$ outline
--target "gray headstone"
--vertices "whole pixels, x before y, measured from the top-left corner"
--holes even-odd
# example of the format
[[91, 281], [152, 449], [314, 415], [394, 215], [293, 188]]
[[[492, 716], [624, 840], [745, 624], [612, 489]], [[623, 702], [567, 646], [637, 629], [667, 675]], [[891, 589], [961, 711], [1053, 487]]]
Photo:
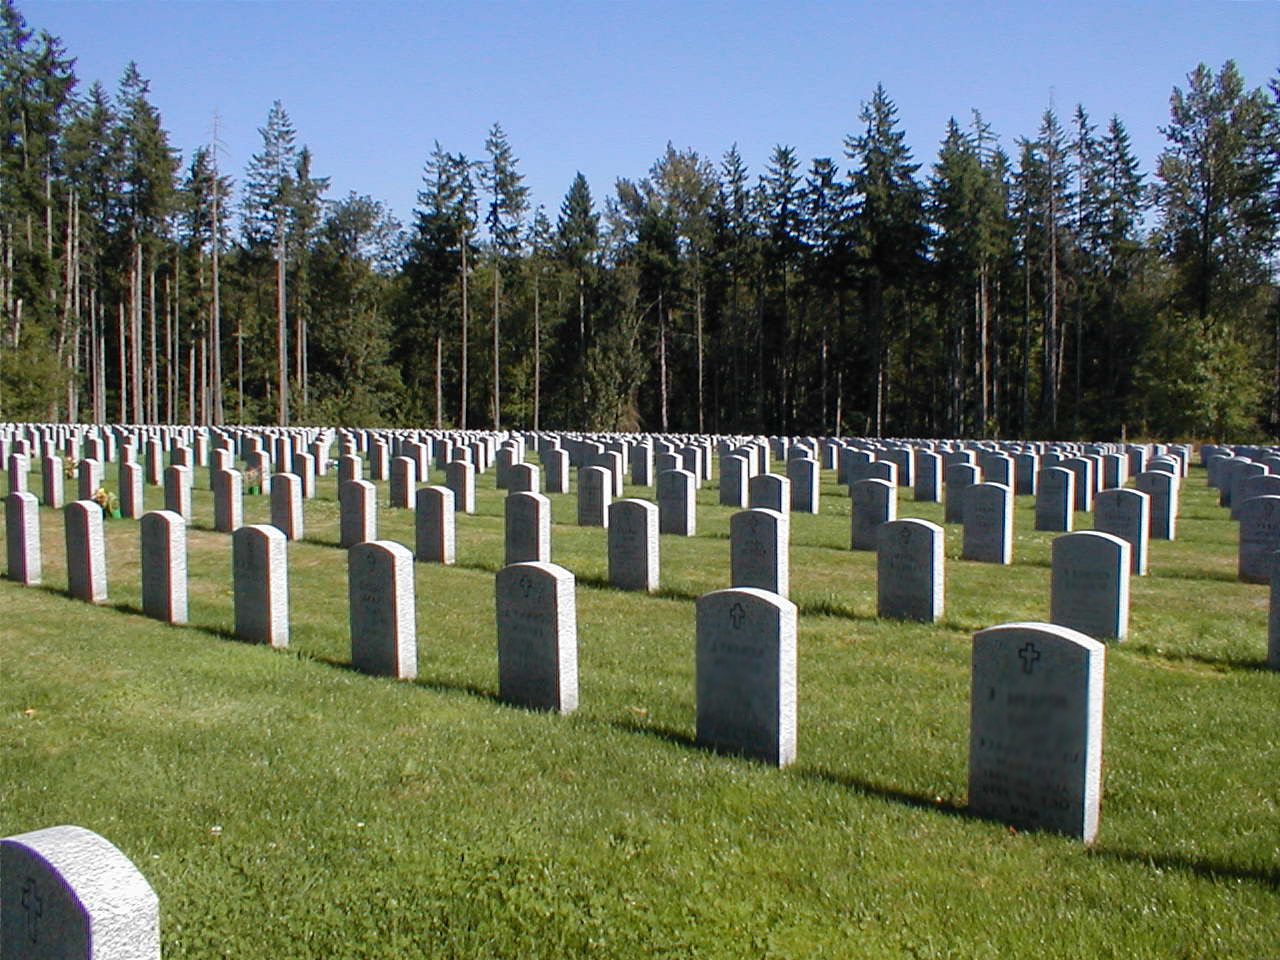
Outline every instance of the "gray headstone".
[[1040, 459], [1038, 455], [1032, 452], [1023, 452], [1013, 455], [1015, 483], [1015, 495], [1036, 495], [1038, 490], [1038, 472], [1040, 468]]
[[243, 515], [242, 474], [237, 470], [226, 470], [211, 468], [213, 507], [214, 505], [214, 529], [220, 532], [232, 532], [243, 524]]
[[855, 481], [850, 487], [851, 515], [851, 548], [855, 550], [876, 550], [878, 543], [878, 530], [880, 525], [897, 519], [897, 486], [888, 480], [874, 479]]
[[142, 607], [146, 616], [176, 624], [186, 623], [188, 604], [186, 520], [172, 511], [152, 511], [143, 515], [140, 524], [140, 552]]
[[1101, 785], [1105, 646], [1090, 637], [1057, 624], [1012, 623], [985, 629], [974, 635], [972, 653], [969, 771], [969, 807], [974, 813], [1022, 828], [1057, 832], [1092, 842], [1097, 834]]
[[718, 502], [723, 505], [741, 508], [747, 506], [748, 484], [750, 476], [750, 465], [747, 457], [738, 453], [731, 453], [720, 458], [719, 494]]
[[29, 467], [29, 460], [24, 454], [12, 453], [7, 460], [8, 490], [10, 494], [17, 492], [27, 492], [27, 487]]
[[1061, 467], [1046, 467], [1037, 473], [1037, 488], [1035, 506], [1035, 530], [1072, 532], [1074, 520], [1076, 474], [1071, 470]]
[[359, 456], [352, 454], [345, 454], [338, 458], [338, 482], [339, 486], [343, 483], [363, 479], [363, 463]]
[[507, 490], [512, 493], [525, 492], [536, 493], [540, 492], [541, 486], [540, 469], [536, 466], [528, 463], [521, 462], [512, 464], [508, 470], [507, 479]]
[[235, 634], [245, 640], [283, 648], [288, 645], [288, 609], [287, 540], [283, 532], [271, 525], [246, 525], [232, 533], [233, 559], [233, 587], [235, 618]]
[[944, 604], [944, 530], [936, 524], [915, 518], [908, 518], [884, 523], [877, 530], [877, 585], [878, 617], [933, 622], [942, 616]]
[[944, 469], [945, 487], [944, 522], [949, 523], [963, 523], [964, 491], [969, 486], [981, 482], [981, 471], [974, 465], [966, 463], [951, 463]]
[[475, 466], [470, 462], [455, 460], [448, 463], [445, 468], [445, 485], [453, 491], [456, 512], [472, 515], [475, 511]]
[[305, 499], [311, 499], [315, 497], [316, 479], [316, 460], [310, 453], [299, 453], [294, 458], [294, 468], [293, 473], [299, 478], [301, 496]]
[[579, 526], [607, 526], [607, 508], [612, 499], [613, 481], [609, 469], [597, 466], [591, 466], [580, 469], [578, 480], [577, 521]]
[[1058, 536], [1052, 541], [1050, 621], [1097, 639], [1111, 638], [1122, 640], [1127, 633], [1129, 612], [1130, 545], [1115, 535], [1094, 531], [1082, 531]]
[[551, 558], [551, 502], [545, 495], [531, 492], [509, 493], [504, 502], [505, 548], [505, 564], [532, 562], [550, 563]]
[[789, 521], [786, 515], [764, 509], [754, 509], [733, 514], [730, 520], [731, 587], [753, 587], [772, 592], [786, 598], [789, 592]]
[[281, 530], [289, 540], [300, 540], [304, 538], [303, 501], [303, 482], [298, 475], [291, 473], [275, 473], [271, 479], [270, 507], [271, 515], [271, 524]]
[[79, 499], [86, 500], [93, 499], [95, 492], [103, 486], [103, 467], [100, 461], [88, 459], [83, 459], [79, 462], [77, 470]]
[[569, 455], [565, 450], [558, 448], [549, 448], [542, 455], [542, 462], [546, 477], [545, 481], [547, 493], [566, 493], [570, 491]]
[[453, 491], [444, 486], [426, 486], [418, 489], [416, 495], [415, 538], [415, 557], [418, 561], [451, 564], [455, 563], [455, 508]]
[[44, 506], [60, 510], [65, 504], [65, 480], [63, 462], [61, 458], [53, 456], [42, 459], [42, 481], [43, 491], [42, 502]]
[[90, 499], [69, 502], [64, 508], [65, 533], [68, 588], [71, 597], [93, 603], [104, 602], [107, 597], [107, 576], [103, 530], [103, 512], [99, 505]]
[[734, 588], [712, 591], [698, 598], [696, 606], [696, 741], [716, 751], [745, 755], [781, 767], [796, 760], [796, 605], [773, 592], [751, 588]]
[[979, 464], [982, 474], [982, 482], [1003, 484], [1012, 490], [1014, 478], [1014, 465], [1012, 460], [1009, 456], [999, 453], [986, 453], [979, 458]]
[[397, 457], [391, 460], [390, 471], [389, 496], [389, 506], [398, 509], [409, 509], [413, 507], [417, 481], [416, 465], [410, 457]]
[[787, 515], [790, 511], [791, 493], [789, 480], [783, 476], [771, 473], [762, 473], [752, 477], [748, 482], [748, 507], [754, 509], [758, 508], [774, 510]]
[[1131, 574], [1138, 576], [1146, 575], [1148, 564], [1149, 516], [1150, 499], [1147, 494], [1131, 489], [1108, 488], [1099, 493], [1094, 501], [1094, 528], [1099, 531], [1112, 534], [1128, 542], [1130, 546]]
[[185, 522], [190, 522], [192, 515], [191, 495], [192, 487], [192, 468], [180, 465], [166, 467], [163, 474], [165, 510], [176, 513], [183, 518]]
[[696, 479], [690, 471], [681, 469], [659, 471], [656, 480], [656, 497], [659, 510], [659, 532], [663, 533], [690, 537], [696, 535]]
[[1091, 512], [1092, 508], [1095, 478], [1095, 465], [1093, 460], [1085, 457], [1072, 457], [1062, 461], [1060, 467], [1072, 470], [1075, 475], [1075, 511]]
[[1251, 583], [1270, 583], [1273, 562], [1272, 554], [1280, 548], [1280, 496], [1263, 496], [1249, 499], [1239, 504], [1238, 551], [1238, 575], [1240, 580]]
[[1153, 471], [1139, 473], [1134, 479], [1135, 488], [1147, 494], [1150, 498], [1149, 510], [1150, 514], [1150, 523], [1149, 536], [1153, 539], [1174, 540], [1176, 536], [1176, 526], [1179, 497], [1178, 480], [1166, 473]]
[[820, 510], [820, 466], [816, 459], [809, 457], [797, 457], [789, 460], [787, 464], [787, 476], [790, 486], [790, 509], [795, 512], [818, 514]]
[[24, 960], [161, 960], [158, 897], [133, 863], [110, 842], [83, 827], [64, 825], [7, 837], [0, 840], [0, 957]]
[[552, 563], [520, 563], [506, 566], [498, 571], [495, 583], [499, 673], [499, 695], [506, 702], [534, 709], [550, 710], [565, 714], [572, 712], [578, 706], [578, 679], [575, 581], [571, 572]]
[[144, 512], [144, 498], [143, 467], [135, 462], [121, 460], [118, 467], [119, 483], [119, 499], [122, 517], [128, 519], [139, 519]]
[[922, 502], [936, 502], [942, 499], [943, 488], [942, 457], [934, 452], [922, 449], [917, 451], [915, 457], [915, 473], [914, 500]]
[[366, 673], [408, 679], [415, 678], [417, 671], [415, 587], [413, 568], [413, 554], [404, 546], [393, 541], [375, 540], [355, 544], [348, 551], [349, 615], [353, 667]]
[[608, 574], [610, 583], [622, 589], [652, 592], [659, 588], [659, 508], [654, 504], [640, 499], [624, 499], [612, 503], [609, 508], [608, 539]]
[[27, 492], [10, 493], [6, 500], [6, 532], [7, 578], [26, 585], [35, 585], [41, 583], [42, 569], [39, 506], [35, 495]]
[[339, 543], [341, 547], [348, 548], [358, 543], [377, 539], [377, 501], [376, 488], [371, 481], [355, 480], [339, 484], [339, 515], [340, 530]]
[[1012, 564], [1013, 540], [1013, 496], [1011, 488], [1002, 483], [984, 482], [968, 486], [965, 492], [962, 556], [965, 560], [1002, 564]]
[[654, 455], [653, 448], [647, 443], [640, 443], [633, 448], [631, 454], [631, 473], [633, 485], [644, 486], [649, 486], [653, 485], [654, 469]]

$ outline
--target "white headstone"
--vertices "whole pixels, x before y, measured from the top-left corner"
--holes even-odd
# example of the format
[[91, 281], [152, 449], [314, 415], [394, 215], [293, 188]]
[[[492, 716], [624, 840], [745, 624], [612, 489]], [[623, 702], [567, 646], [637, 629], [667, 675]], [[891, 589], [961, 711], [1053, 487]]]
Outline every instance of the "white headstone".
[[1249, 499], [1239, 504], [1238, 553], [1238, 575], [1240, 580], [1251, 583], [1270, 583], [1273, 562], [1272, 554], [1280, 548], [1280, 496], [1263, 496]]
[[578, 702], [578, 681], [575, 582], [571, 572], [552, 563], [519, 563], [503, 567], [496, 575], [496, 611], [499, 669], [499, 695], [504, 701], [521, 706], [567, 714], [576, 709]]
[[794, 512], [816, 514], [820, 513], [820, 468], [818, 460], [808, 457], [797, 457], [789, 460], [787, 464], [787, 476], [790, 486], [790, 509]]
[[375, 540], [355, 544], [348, 551], [349, 616], [353, 667], [363, 672], [405, 679], [415, 678], [417, 671], [415, 587], [412, 554], [405, 546], [393, 541]]
[[965, 560], [1002, 564], [1012, 564], [1013, 542], [1013, 496], [1011, 488], [1003, 483], [985, 482], [971, 485], [965, 491], [962, 556]]
[[1046, 467], [1037, 473], [1037, 488], [1035, 504], [1035, 530], [1072, 532], [1074, 519], [1076, 474], [1072, 471], [1061, 467]]
[[7, 837], [0, 840], [0, 957], [24, 960], [161, 960], [158, 897], [133, 863], [110, 842], [83, 827], [64, 825]]
[[142, 606], [145, 616], [176, 624], [186, 623], [188, 602], [186, 520], [176, 513], [169, 511], [152, 511], [143, 515], [140, 524], [140, 553]]
[[530, 492], [509, 493], [504, 502], [505, 550], [505, 563], [541, 562], [549, 563], [551, 559], [551, 504], [549, 499], [542, 494]]
[[452, 565], [455, 561], [455, 511], [453, 491], [444, 486], [426, 486], [419, 489], [416, 494], [415, 539], [415, 560]]
[[794, 762], [796, 750], [796, 605], [773, 592], [752, 588], [734, 588], [712, 591], [698, 598], [696, 606], [696, 742], [715, 750], [749, 756], [780, 767]]
[[270, 497], [271, 523], [283, 532], [288, 540], [300, 540], [304, 538], [303, 499], [303, 481], [298, 475], [291, 473], [277, 473], [272, 476]]
[[1083, 531], [1061, 535], [1052, 541], [1050, 622], [1078, 631], [1096, 639], [1113, 638], [1120, 641], [1127, 634], [1129, 615], [1130, 545], [1112, 534], [1094, 531]]
[[735, 513], [730, 520], [731, 587], [753, 587], [779, 594], [785, 598], [789, 592], [789, 519], [776, 511], [755, 509]]
[[1148, 565], [1149, 513], [1150, 498], [1143, 492], [1131, 489], [1107, 488], [1098, 494], [1094, 503], [1094, 528], [1099, 531], [1112, 534], [1128, 542], [1130, 546], [1131, 574], [1138, 576], [1146, 575]]
[[7, 578], [26, 585], [35, 585], [41, 583], [42, 569], [39, 506], [35, 495], [27, 492], [15, 492], [6, 497], [6, 530]]
[[608, 537], [608, 566], [610, 583], [622, 589], [652, 592], [658, 589], [659, 577], [659, 509], [655, 504], [639, 499], [624, 499], [611, 504], [609, 510]]
[[220, 532], [232, 532], [243, 524], [242, 474], [237, 470], [211, 468], [212, 494], [214, 505], [214, 529]]
[[93, 603], [100, 603], [107, 599], [107, 576], [103, 530], [103, 513], [101, 507], [93, 500], [79, 500], [68, 503], [64, 508], [65, 533], [68, 588], [71, 597]]
[[475, 513], [475, 467], [471, 462], [455, 460], [447, 464], [445, 468], [445, 483], [454, 493], [455, 510], [460, 513], [471, 514]]
[[656, 495], [659, 511], [659, 532], [663, 533], [690, 537], [696, 535], [696, 479], [690, 471], [683, 469], [659, 471], [656, 480]]
[[1012, 623], [981, 630], [972, 639], [969, 774], [969, 807], [974, 813], [1022, 828], [1060, 832], [1091, 843], [1097, 834], [1101, 785], [1105, 646], [1090, 637], [1059, 625], [1036, 623]]
[[578, 486], [577, 521], [579, 526], [607, 526], [607, 508], [612, 499], [613, 481], [609, 469], [597, 466], [583, 467], [579, 472]]
[[339, 484], [340, 547], [349, 548], [358, 542], [377, 540], [377, 505], [376, 488], [372, 482], [363, 480], [354, 480]]
[[271, 525], [246, 525], [232, 533], [233, 557], [233, 587], [235, 618], [235, 635], [246, 640], [283, 648], [288, 645], [288, 609], [287, 540], [283, 532]]
[[748, 482], [748, 507], [754, 509], [759, 508], [773, 510], [780, 513], [789, 514], [791, 505], [791, 492], [789, 479], [781, 475], [770, 473], [762, 473], [752, 477]]
[[878, 617], [933, 622], [942, 616], [944, 604], [944, 532], [941, 526], [921, 519], [908, 518], [882, 523], [877, 532], [877, 581]]
[[878, 543], [878, 530], [881, 525], [897, 519], [897, 489], [895, 484], [887, 480], [875, 479], [867, 479], [854, 482], [850, 487], [851, 519], [851, 548], [855, 550], [876, 550]]

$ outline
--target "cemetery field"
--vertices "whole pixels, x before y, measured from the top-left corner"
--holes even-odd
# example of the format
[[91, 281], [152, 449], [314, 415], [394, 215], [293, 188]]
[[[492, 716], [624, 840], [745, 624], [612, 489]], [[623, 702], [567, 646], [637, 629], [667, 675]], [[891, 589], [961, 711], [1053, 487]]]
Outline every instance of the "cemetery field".
[[[66, 823], [87, 827], [118, 845], [158, 892], [165, 958], [646, 957], [955, 957], [1278, 958], [1280, 950], [1280, 674], [1264, 670], [1269, 588], [1236, 581], [1236, 528], [1197, 466], [1183, 483], [1177, 541], [1150, 541], [1150, 575], [1132, 580], [1130, 637], [1107, 648], [1100, 831], [1094, 845], [974, 818], [966, 810], [971, 635], [1000, 622], [1048, 620], [1050, 534], [1033, 531], [1033, 497], [1017, 497], [1012, 566], [960, 561], [960, 525], [946, 524], [946, 614], [932, 626], [876, 619], [876, 554], [850, 550], [850, 501], [824, 470], [821, 515], [791, 515], [791, 598], [798, 606], [797, 762], [782, 770], [694, 746], [694, 598], [729, 584], [729, 507], [718, 506], [714, 481], [698, 491], [697, 537], [661, 536], [661, 592], [650, 597], [608, 587], [605, 530], [575, 526], [576, 496], [553, 494], [552, 559], [576, 574], [580, 709], [564, 718], [498, 702], [493, 576], [503, 563], [503, 502], [491, 472], [477, 476], [477, 514], [457, 517], [457, 565], [415, 564], [419, 676], [411, 682], [366, 676], [351, 669], [345, 550], [339, 549], [334, 474], [318, 479], [318, 499], [305, 501], [306, 540], [288, 544], [290, 647], [279, 651], [233, 639], [230, 535], [214, 532], [206, 470], [196, 469], [189, 549], [190, 625], [175, 628], [141, 616], [137, 521], [105, 523], [109, 600], [96, 607], [68, 598], [61, 512], [42, 508], [43, 587], [0, 581], [0, 836]], [[414, 545], [413, 511], [391, 509], [379, 483], [379, 537]], [[943, 523], [942, 504], [916, 502], [902, 489], [897, 514]], [[268, 522], [268, 497], [245, 496], [245, 523]], [[146, 488], [147, 509], [163, 508], [162, 490]], [[627, 488], [625, 495], [652, 499], [653, 488]]]

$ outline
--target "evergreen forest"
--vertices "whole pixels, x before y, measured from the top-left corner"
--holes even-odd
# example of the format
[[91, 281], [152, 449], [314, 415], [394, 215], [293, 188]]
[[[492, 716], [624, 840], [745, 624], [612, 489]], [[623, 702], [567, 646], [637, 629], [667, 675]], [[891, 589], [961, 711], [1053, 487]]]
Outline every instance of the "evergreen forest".
[[524, 184], [516, 145], [495, 122], [483, 144], [436, 144], [423, 159], [417, 205], [407, 224], [371, 195], [332, 196], [323, 166], [278, 100], [265, 112], [259, 148], [242, 172], [222, 169], [216, 142], [180, 148], [171, 142], [140, 66], [130, 62], [113, 88], [77, 79], [73, 54], [6, 0], [0, 7], [0, 420], [245, 423], [945, 437], [1250, 440], [1280, 434], [1280, 304], [1276, 274], [1280, 224], [1280, 73], [1254, 88], [1233, 62], [1196, 66], [1172, 86], [1168, 116], [1137, 118], [1165, 137], [1154, 170], [1142, 170], [1121, 117], [1045, 109], [1038, 129], [1009, 138], [972, 109], [947, 123], [933, 158], [913, 158], [889, 90], [872, 88], [831, 157], [804, 158], [778, 143], [762, 170], [750, 170], [734, 144], [714, 158], [670, 144], [641, 177], [594, 187], [579, 173], [560, 200], [541, 205]]

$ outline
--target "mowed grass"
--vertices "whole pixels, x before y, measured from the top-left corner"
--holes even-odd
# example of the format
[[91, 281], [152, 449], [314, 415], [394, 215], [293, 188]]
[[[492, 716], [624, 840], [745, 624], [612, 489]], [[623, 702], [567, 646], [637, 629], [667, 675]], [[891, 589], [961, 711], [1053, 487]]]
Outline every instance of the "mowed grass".
[[[946, 619], [935, 626], [877, 620], [874, 554], [849, 551], [849, 502], [825, 470], [822, 515], [792, 517], [792, 598], [799, 607], [798, 763], [782, 771], [694, 746], [694, 598], [728, 583], [728, 517], [711, 483], [700, 490], [697, 538], [662, 537], [662, 593], [645, 597], [608, 588], [605, 530], [576, 528], [574, 497], [554, 495], [553, 559], [577, 574], [581, 709], [565, 718], [498, 703], [492, 576], [502, 562], [502, 502], [491, 473], [479, 477], [477, 515], [459, 517], [457, 566], [416, 565], [419, 678], [411, 683], [364, 676], [350, 669], [345, 552], [339, 549], [332, 475], [306, 505], [307, 542], [289, 544], [290, 649], [280, 652], [232, 639], [230, 536], [211, 531], [212, 504], [201, 468], [189, 541], [191, 625], [172, 628], [141, 616], [136, 522], [106, 523], [110, 600], [98, 608], [67, 598], [61, 514], [42, 508], [44, 586], [0, 582], [0, 835], [71, 822], [104, 834], [136, 863], [160, 895], [165, 958], [644, 957], [1271, 957], [1280, 954], [1280, 675], [1264, 670], [1268, 588], [1235, 582], [1235, 528], [1196, 468], [1184, 484], [1177, 542], [1152, 541], [1150, 576], [1132, 581], [1131, 638], [1108, 649], [1101, 833], [1092, 848], [1055, 835], [1023, 833], [966, 814], [970, 635], [994, 623], [1047, 618], [1050, 534], [1033, 532], [1032, 499], [1018, 497], [1014, 565], [1002, 567], [959, 561], [960, 528], [947, 525]], [[381, 483], [380, 536], [413, 546], [412, 512], [388, 510]], [[898, 513], [941, 522], [941, 505], [915, 503], [904, 490]], [[246, 522], [266, 522], [266, 498], [245, 497]], [[161, 491], [147, 488], [147, 507], [162, 507]]]

